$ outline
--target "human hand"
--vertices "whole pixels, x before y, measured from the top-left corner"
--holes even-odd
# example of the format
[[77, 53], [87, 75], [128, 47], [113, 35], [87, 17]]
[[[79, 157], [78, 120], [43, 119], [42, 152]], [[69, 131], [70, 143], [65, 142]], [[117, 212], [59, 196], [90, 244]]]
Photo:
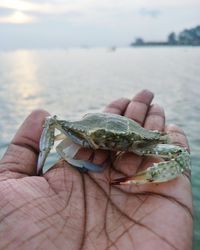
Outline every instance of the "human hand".
[[[36, 166], [38, 155], [38, 146], [44, 118], [49, 114], [43, 111], [35, 111], [24, 122], [9, 146], [7, 151], [0, 163], [0, 249], [88, 249], [149, 249], [191, 249], [192, 241], [192, 207], [191, 184], [189, 178], [183, 175], [172, 181], [160, 184], [117, 186], [110, 186], [110, 181], [124, 174], [131, 175], [151, 162], [151, 158], [137, 156], [131, 153], [125, 153], [120, 158], [116, 158], [112, 165], [106, 168], [104, 172], [100, 174], [88, 172], [81, 173], [61, 160], [42, 176], [36, 176]], [[152, 92], [142, 91], [135, 96], [133, 100], [121, 99], [113, 102], [106, 107], [105, 111], [124, 115], [135, 120], [148, 129], [166, 130], [171, 136], [173, 142], [184, 147], [188, 147], [186, 138], [182, 130], [174, 125], [165, 127], [164, 111], [157, 105], [150, 105], [153, 98]], [[94, 162], [99, 164], [105, 161], [106, 153], [102, 151], [97, 151], [94, 157]], [[90, 158], [91, 151], [82, 149], [78, 156], [85, 159]]]

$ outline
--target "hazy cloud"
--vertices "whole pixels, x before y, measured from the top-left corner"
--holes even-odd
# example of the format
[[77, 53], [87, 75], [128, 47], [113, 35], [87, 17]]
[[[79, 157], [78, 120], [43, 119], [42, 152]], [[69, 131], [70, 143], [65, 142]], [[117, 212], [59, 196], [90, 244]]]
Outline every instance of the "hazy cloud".
[[8, 15], [6, 15], [0, 16], [0, 23], [7, 24], [18, 24], [31, 23], [37, 20], [36, 19], [36, 18], [30, 15], [28, 15], [22, 12], [18, 11], [12, 11], [12, 13]]
[[55, 1], [57, 2], [51, 1], [29, 1], [29, 2], [22, 0], [1, 0], [0, 4], [0, 8], [9, 8], [15, 10], [26, 12], [35, 12], [47, 14], [59, 14], [66, 13], [70, 11], [83, 11], [87, 9], [87, 5], [84, 1], [84, 4], [81, 4], [80, 1]]
[[11, 15], [9, 14], [13, 13], [13, 10], [9, 8], [0, 8], [0, 16]]
[[149, 17], [156, 18], [161, 15], [161, 11], [157, 9], [152, 9], [142, 8], [139, 10], [139, 13], [141, 16], [145, 16]]

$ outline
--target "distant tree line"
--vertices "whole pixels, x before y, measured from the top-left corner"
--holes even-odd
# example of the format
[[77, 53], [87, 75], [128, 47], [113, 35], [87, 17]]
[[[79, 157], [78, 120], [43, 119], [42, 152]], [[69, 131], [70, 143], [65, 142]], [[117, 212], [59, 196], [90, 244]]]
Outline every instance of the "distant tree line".
[[185, 29], [178, 34], [177, 33], [177, 36], [175, 32], [172, 32], [168, 35], [167, 40], [168, 41], [149, 41], [147, 42], [145, 41], [141, 38], [137, 38], [134, 43], [131, 44], [131, 46], [149, 46], [153, 45], [155, 46], [170, 45], [172, 46], [181, 45], [200, 46], [200, 26], [197, 26], [197, 27], [189, 29]]

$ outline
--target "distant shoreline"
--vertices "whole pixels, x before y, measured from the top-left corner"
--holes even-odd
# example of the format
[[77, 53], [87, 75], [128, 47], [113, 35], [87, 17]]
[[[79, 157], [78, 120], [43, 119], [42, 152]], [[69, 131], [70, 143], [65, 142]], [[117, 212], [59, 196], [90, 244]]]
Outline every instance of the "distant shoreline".
[[166, 40], [162, 41], [144, 41], [144, 39], [140, 37], [136, 38], [135, 42], [133, 42], [129, 45], [132, 47], [147, 47], [151, 46], [156, 47], [165, 46], [176, 47], [180, 46], [183, 47], [190, 46], [195, 47], [200, 46], [200, 25], [190, 29], [185, 29], [182, 31], [177, 35], [173, 32], [171, 32], [168, 36]]
[[134, 47], [199, 47], [200, 45], [200, 44], [171, 44], [163, 42], [149, 42], [141, 44], [133, 43], [129, 46]]

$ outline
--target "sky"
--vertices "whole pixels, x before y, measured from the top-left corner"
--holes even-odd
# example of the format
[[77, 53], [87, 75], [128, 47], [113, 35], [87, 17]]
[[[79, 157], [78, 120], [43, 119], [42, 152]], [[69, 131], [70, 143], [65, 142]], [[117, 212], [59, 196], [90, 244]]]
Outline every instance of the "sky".
[[142, 37], [145, 40], [166, 40], [168, 34], [173, 31], [177, 33], [186, 28], [191, 28], [200, 25], [200, 0], [25, 0], [0, 0], [0, 49], [37, 48], [62, 48], [86, 46], [102, 47], [109, 46], [127, 46], [138, 37]]

